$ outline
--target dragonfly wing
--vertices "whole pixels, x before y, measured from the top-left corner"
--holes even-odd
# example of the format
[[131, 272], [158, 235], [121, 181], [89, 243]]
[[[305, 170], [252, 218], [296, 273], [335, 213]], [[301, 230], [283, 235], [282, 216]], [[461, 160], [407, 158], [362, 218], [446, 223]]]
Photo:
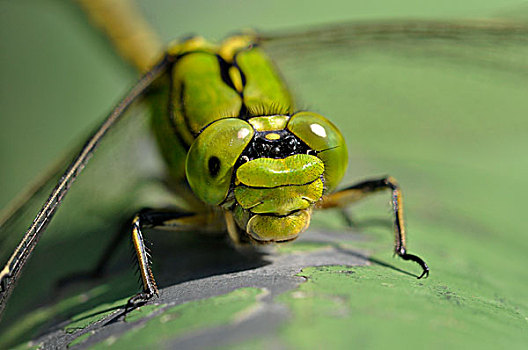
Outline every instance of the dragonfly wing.
[[415, 20], [369, 21], [334, 24], [326, 26], [260, 35], [260, 39], [267, 50], [271, 51], [277, 60], [293, 60], [298, 61], [308, 56], [308, 60], [317, 60], [346, 55], [351, 59], [374, 52], [414, 59], [418, 57], [464, 65], [469, 63], [473, 66], [480, 65], [487, 68], [508, 70], [527, 75], [528, 69], [528, 22], [520, 20], [509, 20], [490, 19], [486, 20], [447, 21]]
[[[81, 147], [73, 160], [57, 165], [37, 183], [19, 204], [15, 204], [4, 216], [0, 232], [2, 239], [2, 255], [7, 262], [0, 274], [0, 313], [5, 306], [7, 300], [22, 269], [42, 235], [46, 231], [66, 231], [54, 238], [60, 240], [56, 244], [68, 247], [67, 240], [79, 241], [82, 232], [99, 231], [106, 231], [99, 222], [100, 216], [112, 207], [112, 215], [106, 214], [104, 219], [115, 218], [103, 221], [111, 226], [124, 215], [131, 215], [130, 210], [136, 203], [133, 190], [139, 188], [137, 184], [140, 180], [157, 176], [161, 167], [153, 145], [148, 135], [149, 124], [144, 112], [129, 113], [130, 117], [119, 123], [129, 106], [145, 93], [156, 79], [167, 70], [169, 63], [166, 58], [144, 75]], [[40, 290], [35, 292], [42, 294], [53, 282], [58, 273], [62, 273], [60, 258], [53, 269], [47, 266], [46, 271], [34, 271], [39, 276], [43, 277]], [[65, 208], [48, 230], [47, 228], [59, 207]], [[20, 238], [20, 233], [26, 232], [15, 250], [12, 244], [14, 237]], [[84, 173], [75, 186], [71, 186], [84, 169]], [[50, 259], [43, 250], [40, 256]], [[94, 160], [89, 161], [101, 145]], [[99, 242], [95, 236], [91, 241]], [[69, 254], [63, 250], [61, 254]]]

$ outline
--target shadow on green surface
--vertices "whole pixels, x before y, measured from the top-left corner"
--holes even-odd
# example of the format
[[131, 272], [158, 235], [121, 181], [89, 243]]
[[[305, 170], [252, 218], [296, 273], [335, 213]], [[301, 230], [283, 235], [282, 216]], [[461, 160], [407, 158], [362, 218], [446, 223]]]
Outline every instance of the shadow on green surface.
[[[98, 315], [106, 315], [111, 311], [124, 307], [128, 299], [140, 290], [140, 280], [135, 279], [132, 273], [136, 268], [134, 259], [128, 259], [126, 249], [117, 249], [116, 254], [109, 263], [108, 270], [101, 278], [91, 279], [81, 278], [60, 288], [56, 287], [54, 280], [50, 281], [46, 276], [39, 276], [42, 284], [39, 290], [25, 290], [34, 294], [30, 302], [16, 294], [9, 306], [9, 315], [2, 322], [2, 329], [9, 329], [27, 314], [31, 314], [36, 308], [43, 309], [48, 316], [33, 318], [33, 326], [24, 330], [20, 333], [12, 329], [13, 335], [2, 332], [1, 343], [5, 345], [13, 345], [22, 339], [30, 339], [61, 328], [64, 321], [75, 315], [84, 315], [75, 321], [91, 320]], [[154, 273], [160, 289], [186, 282], [213, 276], [253, 269], [268, 264], [264, 252], [254, 249], [245, 249], [241, 252], [233, 247], [224, 236], [206, 236], [189, 233], [168, 233], [164, 231], [147, 232], [153, 253]], [[61, 249], [48, 249], [40, 246], [38, 254], [47, 257], [55, 255], [68, 255], [62, 258], [69, 261], [68, 270], [73, 266], [83, 266], [75, 274], [86, 270], [86, 263], [79, 249], [79, 238], [61, 240]], [[65, 276], [59, 262], [55, 261], [56, 266], [50, 267], [54, 270], [54, 274], [60, 278]], [[84, 245], [82, 251], [92, 251], [96, 255], [102, 253], [95, 248]], [[130, 242], [124, 242], [123, 246], [127, 246]], [[93, 257], [88, 257], [93, 261], [98, 260]], [[31, 280], [32, 276], [24, 277]], [[104, 305], [114, 305], [109, 308]]]

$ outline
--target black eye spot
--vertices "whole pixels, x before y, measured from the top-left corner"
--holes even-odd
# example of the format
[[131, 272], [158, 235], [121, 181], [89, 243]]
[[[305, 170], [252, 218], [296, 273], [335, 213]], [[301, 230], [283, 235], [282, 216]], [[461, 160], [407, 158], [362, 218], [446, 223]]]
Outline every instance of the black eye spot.
[[208, 169], [209, 173], [212, 177], [216, 177], [218, 175], [220, 168], [220, 161], [218, 157], [214, 156], [213, 156], [209, 158], [208, 163]]

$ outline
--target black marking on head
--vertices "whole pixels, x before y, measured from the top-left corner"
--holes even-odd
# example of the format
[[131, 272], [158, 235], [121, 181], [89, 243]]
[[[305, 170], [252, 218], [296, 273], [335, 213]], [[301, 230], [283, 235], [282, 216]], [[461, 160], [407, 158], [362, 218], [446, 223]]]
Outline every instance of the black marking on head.
[[[241, 155], [238, 160], [235, 168], [250, 160], [261, 158], [268, 158], [281, 159], [296, 154], [306, 154], [311, 150], [303, 141], [287, 130], [273, 130], [275, 131], [256, 132], [252, 140]], [[265, 136], [269, 134], [279, 134], [279, 139], [269, 139]]]
[[208, 163], [208, 169], [209, 173], [213, 178], [217, 176], [219, 172], [221, 164], [219, 157], [213, 156], [209, 158]]

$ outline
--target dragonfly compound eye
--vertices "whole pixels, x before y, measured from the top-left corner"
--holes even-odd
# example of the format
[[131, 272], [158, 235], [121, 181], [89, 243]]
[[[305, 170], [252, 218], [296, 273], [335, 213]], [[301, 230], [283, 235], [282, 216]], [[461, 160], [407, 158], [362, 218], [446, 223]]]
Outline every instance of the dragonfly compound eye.
[[187, 179], [194, 193], [204, 202], [211, 205], [219, 205], [226, 197], [230, 187], [233, 170], [235, 163], [251, 140], [254, 134], [254, 130], [250, 124], [238, 118], [225, 118], [217, 121], [205, 128], [192, 144], [188, 153], [186, 160], [186, 173]]
[[345, 141], [341, 133], [336, 126], [324, 117], [316, 113], [303, 111], [295, 114], [291, 117], [287, 125], [287, 129], [301, 140], [312, 150], [309, 154], [315, 154], [323, 161], [325, 170], [323, 176], [325, 180], [325, 191], [332, 191], [340, 182], [346, 170], [348, 161], [348, 155]]

